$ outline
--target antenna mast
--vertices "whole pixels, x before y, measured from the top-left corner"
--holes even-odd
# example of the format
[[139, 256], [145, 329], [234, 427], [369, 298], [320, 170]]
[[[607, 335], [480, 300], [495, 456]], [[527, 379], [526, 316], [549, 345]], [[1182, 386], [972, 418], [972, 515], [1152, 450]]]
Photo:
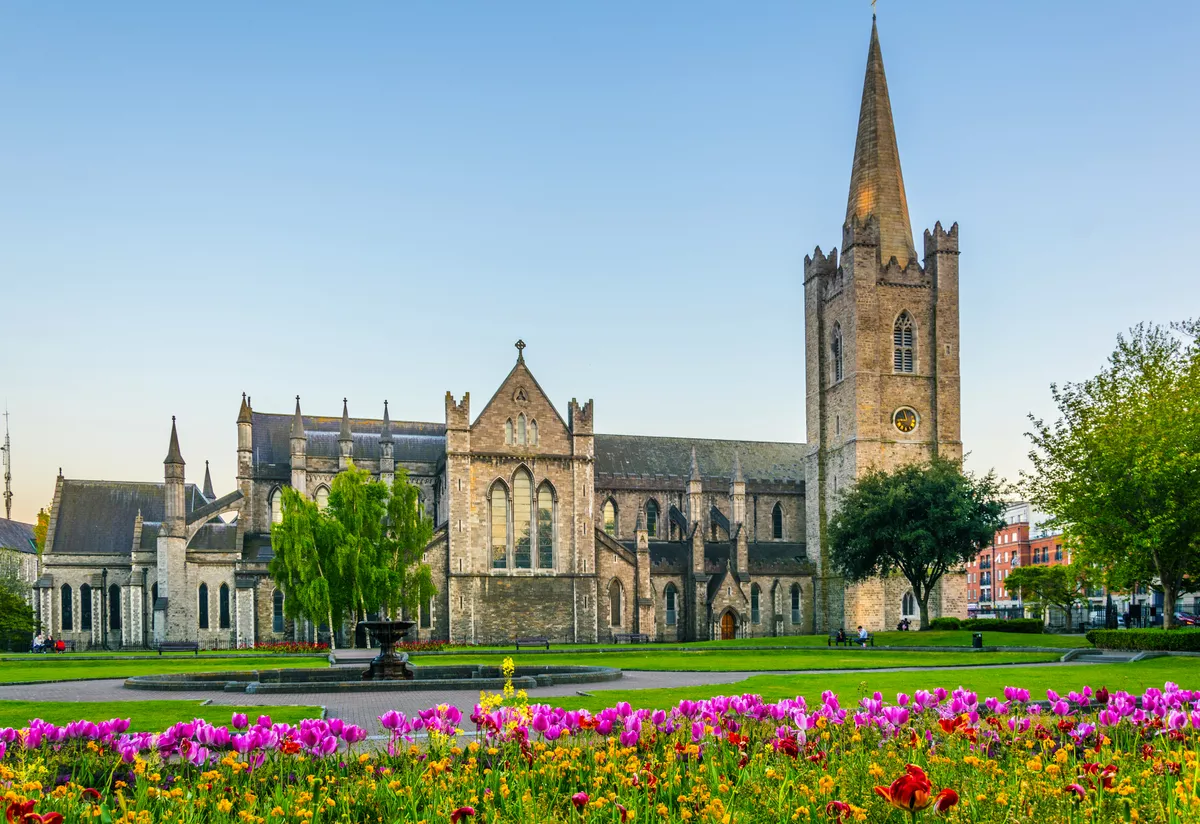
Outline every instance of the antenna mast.
[[9, 413], [6, 406], [4, 414], [5, 424], [5, 434], [4, 443], [2, 448], [3, 456], [4, 486], [5, 485], [3, 496], [6, 514], [6, 519], [11, 519], [11, 505], [12, 501], [11, 480], [11, 447], [8, 428]]

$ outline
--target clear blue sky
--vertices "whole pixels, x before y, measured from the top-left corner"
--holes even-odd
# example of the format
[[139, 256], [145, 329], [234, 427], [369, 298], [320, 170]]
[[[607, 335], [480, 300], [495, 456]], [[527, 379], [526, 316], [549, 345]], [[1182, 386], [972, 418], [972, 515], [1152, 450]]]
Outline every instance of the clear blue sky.
[[[233, 486], [236, 412], [243, 389], [261, 411], [287, 411], [298, 392], [308, 413], [338, 414], [343, 395], [356, 415], [377, 415], [387, 397], [397, 418], [442, 421], [444, 391], [470, 391], [477, 412], [510, 367], [521, 336], [530, 365], [561, 411], [570, 397], [595, 398], [599, 431], [803, 441], [803, 256], [839, 244], [871, 18], [868, 2], [353, 3], [21, 3], [0, 2], [0, 276], [3, 396], [12, 414], [15, 516], [29, 521], [51, 498], [57, 466], [74, 478], [159, 479], [173, 413], [192, 480], [211, 459], [218, 493]], [[1200, 313], [1200, 277], [1196, 276], [1199, 14], [1194, 3], [880, 1], [879, 21], [914, 229], [961, 222], [963, 431], [972, 466], [1013, 476], [1025, 462], [1027, 412], [1051, 413], [1048, 384], [1093, 375], [1123, 328]]]

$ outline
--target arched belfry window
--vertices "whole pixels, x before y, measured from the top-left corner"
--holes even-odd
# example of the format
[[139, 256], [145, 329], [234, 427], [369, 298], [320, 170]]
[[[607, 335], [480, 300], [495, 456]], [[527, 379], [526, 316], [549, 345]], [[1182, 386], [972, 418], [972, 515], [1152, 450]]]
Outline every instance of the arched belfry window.
[[777, 502], [772, 511], [772, 536], [774, 540], [782, 540], [784, 536], [783, 533], [783, 514], [781, 504]]
[[915, 373], [915, 325], [911, 315], [906, 310], [897, 317], [894, 327], [894, 373]]
[[603, 507], [603, 528], [606, 533], [613, 537], [617, 537], [617, 520], [615, 503], [610, 497], [605, 503]]
[[514, 567], [518, 569], [530, 569], [532, 565], [532, 509], [533, 499], [532, 478], [528, 471], [522, 468], [513, 475], [513, 506]]
[[646, 523], [646, 528], [649, 538], [657, 538], [657, 526], [659, 518], [659, 507], [656, 501], [652, 499], [647, 502], [645, 507]]
[[554, 569], [554, 540], [555, 528], [554, 507], [555, 503], [553, 489], [547, 480], [539, 488], [537, 496], [537, 547], [538, 567], [542, 569]]
[[496, 569], [503, 569], [507, 567], [508, 523], [509, 514], [507, 488], [498, 480], [493, 486], [489, 496], [490, 516], [490, 540], [492, 559], [492, 567]]
[[832, 373], [834, 382], [840, 382], [843, 378], [844, 374], [843, 367], [843, 348], [842, 335], [840, 324], [835, 322], [832, 332], [831, 341]]

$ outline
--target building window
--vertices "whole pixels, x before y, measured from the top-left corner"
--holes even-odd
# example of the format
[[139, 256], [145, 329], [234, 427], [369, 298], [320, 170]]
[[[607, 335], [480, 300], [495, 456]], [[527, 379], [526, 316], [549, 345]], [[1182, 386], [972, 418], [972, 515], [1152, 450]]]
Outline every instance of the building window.
[[269, 508], [271, 515], [271, 522], [275, 524], [281, 523], [283, 519], [282, 506], [282, 491], [279, 487], [271, 491], [269, 499]]
[[523, 413], [519, 415], [517, 422], [517, 443], [523, 446], [527, 444], [527, 430], [526, 419]]
[[832, 366], [833, 379], [835, 383], [840, 382], [843, 378], [843, 352], [842, 335], [839, 323], [835, 323], [833, 327], [831, 344]]
[[552, 488], [548, 482], [544, 482], [538, 492], [537, 529], [537, 539], [538, 567], [542, 569], [554, 569], [554, 498]]
[[427, 629], [431, 628], [432, 599], [430, 599], [421, 603], [420, 607], [419, 620], [421, 629]]
[[328, 502], [330, 491], [328, 487], [322, 485], [316, 490], [315, 497], [315, 502], [318, 510], [323, 510], [328, 506]]
[[222, 583], [219, 589], [219, 626], [222, 630], [231, 628], [230, 591], [227, 584]]
[[61, 628], [64, 632], [73, 630], [73, 605], [72, 601], [73, 595], [72, 589], [70, 585], [64, 584], [61, 588]]
[[285, 625], [284, 620], [284, 596], [281, 590], [276, 589], [273, 594], [273, 607], [272, 626], [273, 632], [278, 633], [284, 632]]
[[783, 540], [783, 517], [782, 508], [780, 503], [776, 503], [772, 511], [772, 534], [774, 540]]
[[206, 583], [200, 583], [198, 593], [198, 609], [199, 629], [209, 629], [209, 607], [208, 588]]
[[915, 369], [914, 325], [912, 317], [904, 310], [897, 319], [894, 326], [894, 372], [901, 373], [913, 373]]
[[1062, 561], [1063, 558], [1062, 547], [1061, 545], [1056, 545], [1055, 550], [1055, 561]]
[[801, 590], [799, 584], [793, 584], [791, 588], [791, 623], [798, 626], [801, 622]]
[[667, 626], [675, 626], [677, 621], [677, 592], [674, 584], [668, 584], [665, 589], [665, 621]]
[[506, 445], [513, 445], [514, 441], [514, 431], [512, 419], [508, 419], [505, 424], [505, 441]]
[[497, 481], [493, 486], [490, 498], [490, 512], [492, 565], [493, 569], [503, 569], [507, 567], [508, 514], [508, 499], [507, 490], [501, 482]]
[[657, 538], [657, 527], [659, 516], [659, 508], [657, 503], [652, 499], [647, 502], [645, 509], [646, 519], [646, 527], [649, 538]]
[[902, 599], [902, 616], [911, 616], [917, 614], [917, 607], [914, 595], [911, 591], [905, 593]]
[[80, 586], [80, 630], [89, 631], [92, 629], [92, 589], [90, 585], [85, 583]]
[[617, 537], [617, 528], [616, 509], [613, 501], [610, 497], [605, 503], [603, 507], [603, 528], [606, 533], [613, 537]]
[[620, 581], [614, 578], [610, 584], [608, 593], [609, 597], [610, 622], [610, 626], [615, 627], [622, 627], [622, 590]]
[[536, 421], [531, 419], [529, 433], [529, 441], [530, 445], [538, 445], [538, 425]]
[[532, 541], [532, 478], [526, 470], [518, 469], [514, 476], [513, 485], [514, 543], [514, 566], [518, 569], [530, 569], [532, 565], [531, 545]]
[[110, 630], [121, 630], [121, 608], [120, 587], [115, 584], [109, 586], [109, 626]]
[[760, 588], [757, 584], [753, 584], [751, 590], [751, 622], [758, 625], [761, 621], [760, 604], [760, 599], [761, 595]]

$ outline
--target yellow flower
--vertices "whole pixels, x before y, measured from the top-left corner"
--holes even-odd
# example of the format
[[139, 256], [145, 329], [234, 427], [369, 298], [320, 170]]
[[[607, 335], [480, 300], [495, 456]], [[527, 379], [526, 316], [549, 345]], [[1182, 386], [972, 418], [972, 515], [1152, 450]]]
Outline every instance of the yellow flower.
[[223, 799], [217, 803], [217, 807], [218, 811], [224, 814], [228, 814], [232, 810], [233, 806], [232, 802], [227, 799]]

